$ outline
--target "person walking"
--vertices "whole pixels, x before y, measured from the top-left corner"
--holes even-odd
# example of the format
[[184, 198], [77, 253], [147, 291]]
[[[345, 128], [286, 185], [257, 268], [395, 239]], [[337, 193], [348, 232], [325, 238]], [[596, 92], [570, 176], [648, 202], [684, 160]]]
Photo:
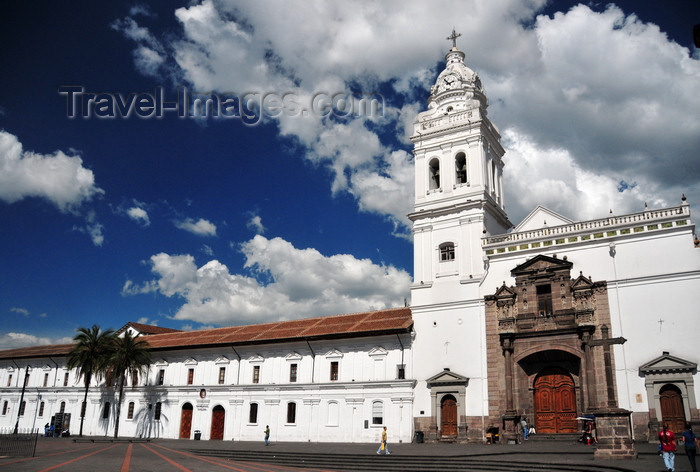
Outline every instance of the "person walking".
[[381, 438], [381, 442], [379, 447], [377, 451], [377, 454], [381, 454], [383, 452], [387, 455], [391, 454], [390, 453], [388, 449], [387, 440], [387, 428], [386, 425], [383, 429]]
[[675, 470], [674, 461], [675, 463], [676, 439], [675, 434], [668, 429], [668, 425], [664, 423], [662, 431], [657, 434], [661, 445], [661, 451], [665, 466], [668, 472], [674, 472]]
[[269, 425], [266, 425], [266, 429], [264, 431], [265, 437], [264, 435], [265, 445], [269, 447], [269, 443], [270, 431]]
[[697, 472], [696, 460], [696, 456], [697, 450], [699, 445], [697, 436], [693, 433], [691, 423], [686, 423], [685, 429], [682, 433], [684, 444], [684, 448], [690, 462], [693, 472]]
[[526, 440], [528, 439], [529, 431], [529, 429], [526, 417], [522, 417], [520, 424], [521, 424], [521, 428], [523, 432], [523, 439]]

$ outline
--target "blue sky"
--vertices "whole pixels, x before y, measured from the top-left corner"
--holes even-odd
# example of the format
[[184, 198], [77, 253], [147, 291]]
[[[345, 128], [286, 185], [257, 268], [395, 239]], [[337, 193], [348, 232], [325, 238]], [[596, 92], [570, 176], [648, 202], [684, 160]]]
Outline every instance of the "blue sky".
[[[186, 330], [401, 306], [409, 296], [413, 258], [408, 214], [412, 206], [413, 176], [410, 137], [413, 115], [422, 108], [450, 43], [445, 38], [455, 26], [468, 65], [480, 75], [490, 101], [489, 116], [500, 129], [506, 151], [506, 208], [515, 224], [540, 204], [576, 220], [643, 210], [678, 205], [684, 192], [694, 209], [700, 199], [698, 151], [700, 147], [700, 60], [692, 41], [692, 25], [700, 22], [700, 6], [690, 1], [597, 3], [474, 0], [462, 2], [187, 2], [12, 2], [4, 7], [0, 28], [4, 64], [0, 91], [0, 349], [68, 341], [77, 327], [94, 325], [117, 329], [130, 320]], [[180, 118], [175, 111], [140, 118], [134, 108], [128, 115], [105, 118], [117, 99], [144, 98], [143, 114], [149, 115], [148, 98], [161, 90], [165, 101], [174, 102], [183, 89], [231, 98], [286, 97], [293, 102], [276, 118], [270, 106], [246, 123], [239, 117]], [[382, 98], [382, 117], [315, 107], [304, 116], [294, 113], [321, 97]], [[98, 94], [103, 108], [90, 108], [91, 116], [67, 116], [67, 95], [62, 89]]]

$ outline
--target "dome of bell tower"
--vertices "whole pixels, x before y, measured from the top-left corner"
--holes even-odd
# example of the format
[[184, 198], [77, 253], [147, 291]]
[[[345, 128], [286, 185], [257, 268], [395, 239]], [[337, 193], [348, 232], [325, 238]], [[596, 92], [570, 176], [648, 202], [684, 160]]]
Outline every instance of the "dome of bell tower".
[[487, 100], [479, 76], [464, 63], [465, 54], [454, 45], [445, 55], [446, 67], [438, 76], [435, 83], [431, 88], [427, 107], [431, 110], [437, 108], [439, 113], [464, 110], [478, 107], [482, 109], [482, 114], [486, 116]]

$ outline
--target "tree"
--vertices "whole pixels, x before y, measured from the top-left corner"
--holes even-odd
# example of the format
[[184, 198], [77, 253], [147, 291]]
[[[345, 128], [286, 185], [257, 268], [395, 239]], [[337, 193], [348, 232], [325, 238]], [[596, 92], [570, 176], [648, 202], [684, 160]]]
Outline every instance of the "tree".
[[110, 329], [102, 331], [99, 326], [95, 324], [89, 329], [82, 326], [76, 330], [78, 334], [73, 338], [75, 345], [68, 354], [67, 359], [67, 366], [70, 370], [76, 367], [78, 378], [83, 377], [85, 388], [84, 400], [81, 409], [80, 429], [79, 436], [83, 436], [83, 425], [86, 412], [87, 399], [88, 393], [93, 377], [98, 377], [106, 371], [107, 361], [110, 357], [113, 344], [114, 331]]
[[123, 336], [113, 338], [111, 355], [108, 362], [108, 376], [116, 380], [119, 387], [119, 393], [116, 412], [114, 437], [117, 438], [119, 429], [120, 415], [123, 398], [123, 390], [128, 374], [136, 372], [140, 373], [147, 372], [151, 363], [151, 355], [148, 343], [144, 339], [139, 339], [140, 335], [132, 336], [128, 329]]

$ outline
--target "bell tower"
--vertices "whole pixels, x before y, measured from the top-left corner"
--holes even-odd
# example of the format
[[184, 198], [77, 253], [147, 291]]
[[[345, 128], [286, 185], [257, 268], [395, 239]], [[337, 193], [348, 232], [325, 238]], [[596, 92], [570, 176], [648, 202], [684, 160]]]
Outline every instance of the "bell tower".
[[479, 279], [485, 272], [480, 239], [486, 235], [503, 234], [512, 226], [506, 215], [502, 179], [504, 150], [501, 145], [499, 132], [486, 115], [488, 102], [478, 75], [464, 64], [465, 54], [456, 47], [457, 34], [453, 31], [449, 39], [454, 43], [445, 56], [446, 65], [431, 88], [427, 110], [418, 114], [414, 122], [414, 131], [411, 139], [414, 144], [415, 172], [415, 196], [414, 211], [408, 215], [413, 222], [414, 244], [414, 286], [440, 283], [444, 280], [459, 281]]

